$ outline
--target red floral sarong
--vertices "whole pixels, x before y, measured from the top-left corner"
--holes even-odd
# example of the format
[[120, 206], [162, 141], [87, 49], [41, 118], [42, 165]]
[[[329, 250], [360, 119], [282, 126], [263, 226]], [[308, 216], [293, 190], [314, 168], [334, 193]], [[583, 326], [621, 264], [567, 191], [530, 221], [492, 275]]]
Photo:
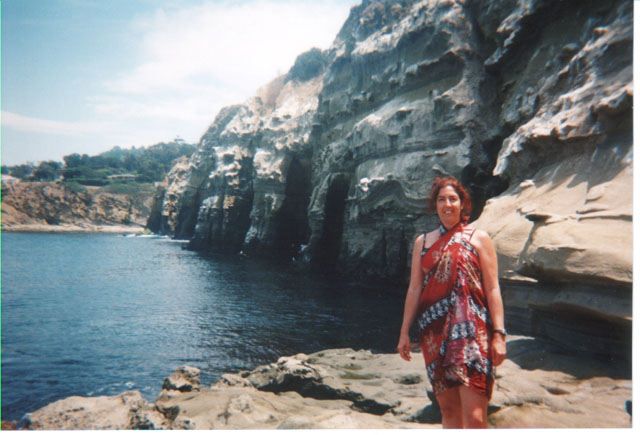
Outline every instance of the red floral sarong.
[[426, 274], [419, 307], [419, 337], [429, 378], [436, 394], [453, 387], [464, 385], [490, 398], [492, 393], [494, 378], [489, 353], [490, 346], [489, 323], [491, 322], [482, 285], [482, 278], [478, 252], [469, 242], [463, 232], [464, 225], [460, 223], [448, 231], [441, 227], [441, 237], [427, 250], [422, 253], [421, 265]]

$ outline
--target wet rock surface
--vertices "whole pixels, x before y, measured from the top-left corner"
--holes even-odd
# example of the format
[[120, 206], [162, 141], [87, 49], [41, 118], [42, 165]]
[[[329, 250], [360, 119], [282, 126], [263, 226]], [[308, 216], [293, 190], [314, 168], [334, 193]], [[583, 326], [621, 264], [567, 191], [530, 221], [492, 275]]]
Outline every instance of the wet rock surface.
[[[299, 354], [241, 373], [224, 375], [213, 385], [190, 391], [164, 390], [153, 403], [147, 401], [135, 390], [117, 396], [88, 398], [72, 397], [55, 402], [27, 416], [27, 427], [33, 429], [346, 429], [440, 428], [440, 413], [427, 378], [421, 353], [413, 353], [411, 362], [407, 363], [396, 354], [373, 354], [366, 350], [332, 349], [309, 355]], [[489, 425], [496, 428], [546, 428], [631, 427], [631, 417], [627, 411], [632, 396], [631, 369], [591, 355], [570, 353], [530, 337], [519, 336], [508, 339], [508, 358], [497, 370], [497, 379], [489, 409]], [[190, 382], [198, 383], [195, 368], [188, 368]], [[185, 369], [181, 367], [172, 377], [184, 375]]]

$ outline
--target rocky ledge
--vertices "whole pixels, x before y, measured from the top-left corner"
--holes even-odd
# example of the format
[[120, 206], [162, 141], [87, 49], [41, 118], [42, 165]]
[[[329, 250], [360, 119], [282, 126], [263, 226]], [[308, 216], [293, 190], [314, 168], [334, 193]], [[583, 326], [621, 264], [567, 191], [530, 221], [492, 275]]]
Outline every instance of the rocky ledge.
[[[154, 403], [146, 401], [137, 390], [110, 397], [71, 397], [55, 402], [27, 415], [26, 426], [30, 429], [267, 429], [387, 429], [440, 427], [440, 413], [427, 380], [421, 353], [413, 353], [411, 362], [407, 363], [395, 354], [373, 354], [367, 350], [335, 349], [280, 358], [277, 362], [236, 374], [225, 374], [213, 385], [206, 387], [200, 385], [198, 368], [183, 366], [163, 381], [163, 389]], [[632, 374], [629, 368], [613, 367], [610, 362], [583, 355], [567, 354], [531, 337], [515, 336], [508, 339], [508, 360], [498, 368], [496, 385], [489, 409], [489, 426], [497, 428], [540, 428], [631, 427]]]

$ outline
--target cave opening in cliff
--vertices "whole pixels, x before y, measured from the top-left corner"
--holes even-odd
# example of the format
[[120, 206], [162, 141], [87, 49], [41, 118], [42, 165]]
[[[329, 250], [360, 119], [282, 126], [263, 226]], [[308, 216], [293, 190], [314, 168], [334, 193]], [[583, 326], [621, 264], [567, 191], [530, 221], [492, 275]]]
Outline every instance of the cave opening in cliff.
[[287, 180], [285, 188], [285, 198], [276, 218], [276, 227], [275, 248], [278, 256], [288, 260], [297, 255], [301, 245], [307, 242], [310, 231], [307, 216], [307, 210], [311, 189], [310, 173], [311, 175], [310, 161], [293, 158], [287, 172]]
[[461, 180], [471, 195], [472, 207], [470, 219], [473, 221], [479, 217], [486, 203], [486, 201], [503, 193], [508, 187], [508, 181], [500, 177], [492, 175], [493, 168], [496, 166], [498, 155], [502, 142], [501, 138], [496, 138], [482, 143], [479, 150], [475, 150], [473, 162], [462, 169]]
[[325, 274], [334, 272], [340, 252], [340, 248], [343, 234], [344, 216], [346, 205], [346, 199], [349, 187], [348, 182], [348, 178], [343, 176], [336, 176], [331, 182], [328, 189], [325, 202], [322, 232], [314, 253], [312, 260], [312, 266], [314, 271]]

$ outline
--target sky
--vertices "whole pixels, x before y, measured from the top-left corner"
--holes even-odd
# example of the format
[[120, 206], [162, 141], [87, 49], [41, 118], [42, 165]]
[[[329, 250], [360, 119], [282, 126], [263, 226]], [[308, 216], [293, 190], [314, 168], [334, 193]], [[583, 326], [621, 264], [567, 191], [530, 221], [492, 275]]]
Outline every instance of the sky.
[[48, 160], [62, 161], [63, 156], [74, 153], [95, 155], [115, 147], [147, 146], [179, 137], [190, 143], [197, 143], [222, 107], [243, 102], [252, 96], [259, 87], [289, 70], [298, 55], [312, 48], [328, 49], [346, 19], [352, 6], [359, 4], [359, 0], [1, 0], [1, 149], [3, 166]]

